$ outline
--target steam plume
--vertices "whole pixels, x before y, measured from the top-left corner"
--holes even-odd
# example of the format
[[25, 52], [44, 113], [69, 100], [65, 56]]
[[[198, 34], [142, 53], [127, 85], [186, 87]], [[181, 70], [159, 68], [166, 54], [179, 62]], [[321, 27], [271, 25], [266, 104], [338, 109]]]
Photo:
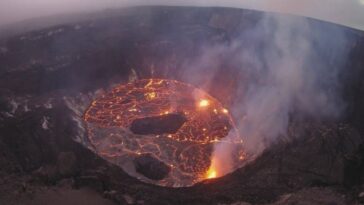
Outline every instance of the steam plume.
[[[338, 75], [348, 51], [347, 39], [338, 27], [330, 25], [323, 26], [315, 24], [304, 18], [294, 17], [284, 17], [272, 15], [266, 15], [252, 28], [244, 31], [239, 38], [226, 45], [213, 46], [205, 49], [200, 62], [195, 63], [194, 69], [199, 68], [192, 75], [193, 82], [199, 73], [215, 73], [206, 71], [209, 67], [214, 68], [217, 59], [225, 55], [232, 64], [239, 69], [236, 75], [244, 75], [238, 87], [238, 96], [233, 104], [232, 109], [240, 134], [244, 141], [245, 151], [251, 156], [257, 156], [266, 148], [286, 134], [291, 114], [296, 113], [315, 118], [323, 118], [327, 117], [334, 118], [339, 117], [344, 107], [339, 95], [340, 86], [338, 82]], [[213, 157], [215, 163], [219, 169], [219, 176], [229, 172], [233, 166], [225, 164], [232, 161], [230, 157], [235, 147], [225, 143], [221, 143], [215, 146]], [[206, 81], [206, 75], [201, 79]], [[224, 166], [218, 166], [223, 162]]]

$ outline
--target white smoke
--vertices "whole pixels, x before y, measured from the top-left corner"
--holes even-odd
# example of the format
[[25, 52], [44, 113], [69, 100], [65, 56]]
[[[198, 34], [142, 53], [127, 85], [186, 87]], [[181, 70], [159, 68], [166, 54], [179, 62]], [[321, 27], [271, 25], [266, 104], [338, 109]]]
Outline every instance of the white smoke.
[[[213, 84], [213, 74], [216, 70], [217, 61], [222, 60], [220, 56], [225, 56], [238, 68], [236, 74], [244, 76], [239, 84], [236, 99], [231, 108], [235, 118], [241, 136], [244, 141], [244, 148], [248, 155], [256, 156], [282, 137], [286, 137], [291, 115], [299, 113], [314, 119], [327, 118], [333, 119], [338, 118], [345, 107], [339, 96], [340, 86], [338, 81], [339, 73], [346, 58], [349, 48], [345, 35], [340, 28], [330, 25], [316, 25], [304, 18], [288, 16], [271, 15], [267, 14], [252, 28], [243, 31], [240, 37], [228, 44], [209, 47], [203, 50], [203, 55], [198, 58], [202, 59], [188, 66], [192, 69], [186, 71], [192, 83], [203, 82], [208, 85]], [[219, 168], [219, 176], [232, 171], [231, 158], [234, 147], [226, 143], [216, 144], [213, 155], [214, 162]]]

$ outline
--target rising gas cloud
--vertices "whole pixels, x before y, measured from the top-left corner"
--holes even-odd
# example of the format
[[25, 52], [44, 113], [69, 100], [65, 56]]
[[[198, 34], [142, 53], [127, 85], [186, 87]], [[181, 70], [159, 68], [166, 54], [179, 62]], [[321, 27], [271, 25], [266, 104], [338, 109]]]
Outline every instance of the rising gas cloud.
[[[206, 68], [214, 68], [215, 61], [222, 56], [231, 56], [227, 59], [233, 63], [234, 67], [238, 67], [238, 73], [243, 73], [245, 77], [238, 86], [238, 95], [232, 106], [231, 111], [235, 116], [236, 122], [245, 146], [245, 150], [250, 157], [255, 157], [262, 153], [265, 149], [286, 136], [292, 114], [298, 114], [315, 119], [329, 118], [334, 119], [338, 118], [345, 108], [340, 96], [339, 74], [346, 59], [349, 49], [348, 41], [341, 28], [331, 25], [322, 27], [311, 22], [307, 19], [298, 17], [265, 14], [253, 28], [243, 31], [241, 35], [230, 43], [206, 48], [199, 57], [200, 61], [194, 62], [194, 68], [187, 74], [194, 77], [191, 81], [198, 81], [198, 73], [211, 73], [201, 77], [201, 81], [213, 80], [213, 72], [207, 72]], [[234, 145], [222, 143], [216, 145], [212, 159], [220, 176], [232, 171], [233, 167], [231, 157], [234, 152]]]

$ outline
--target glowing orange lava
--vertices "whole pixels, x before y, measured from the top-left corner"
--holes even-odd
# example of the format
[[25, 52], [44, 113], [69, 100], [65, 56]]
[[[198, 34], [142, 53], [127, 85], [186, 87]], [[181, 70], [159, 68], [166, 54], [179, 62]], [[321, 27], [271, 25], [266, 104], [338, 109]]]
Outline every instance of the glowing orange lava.
[[[118, 85], [95, 100], [85, 112], [84, 119], [88, 125], [88, 132], [90, 141], [96, 153], [120, 166], [131, 175], [136, 176], [147, 182], [168, 186], [188, 186], [204, 179], [217, 177], [217, 170], [211, 168], [210, 160], [214, 144], [224, 140], [229, 133], [238, 136], [233, 121], [227, 109], [214, 98], [202, 90], [188, 84], [173, 80], [157, 79], [143, 79], [131, 83]], [[186, 118], [186, 122], [174, 133], [137, 135], [129, 129], [131, 125], [135, 120], [148, 117], [163, 116], [172, 113], [179, 113]], [[157, 181], [150, 180], [139, 174], [129, 170], [130, 162], [144, 154], [149, 154], [171, 168], [170, 173], [163, 180]], [[239, 144], [241, 140], [230, 143]]]
[[212, 158], [210, 166], [206, 173], [206, 179], [212, 179], [217, 177], [218, 176], [217, 169], [215, 166], [215, 160], [213, 159]]
[[201, 99], [199, 102], [199, 107], [205, 107], [209, 106], [210, 103], [209, 100], [205, 99]]
[[217, 173], [216, 170], [210, 169], [209, 169], [207, 173], [207, 177], [205, 178], [209, 179], [216, 178], [217, 177]]

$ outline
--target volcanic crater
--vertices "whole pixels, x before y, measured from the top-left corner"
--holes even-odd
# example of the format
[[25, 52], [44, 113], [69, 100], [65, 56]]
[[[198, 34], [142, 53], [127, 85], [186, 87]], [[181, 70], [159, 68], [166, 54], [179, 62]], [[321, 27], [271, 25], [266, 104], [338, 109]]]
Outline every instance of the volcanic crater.
[[[364, 106], [364, 32], [308, 18], [279, 14], [268, 14], [281, 19], [303, 19], [314, 38], [309, 44], [315, 47], [312, 59], [320, 59], [320, 65], [334, 69], [338, 67], [345, 68], [327, 75], [320, 75], [318, 79], [325, 87], [324, 79], [334, 73], [339, 76], [337, 80], [338, 90], [330, 84], [326, 88], [329, 93], [336, 89], [345, 106], [340, 108], [345, 112], [338, 118], [311, 118], [293, 107], [287, 118], [286, 135], [280, 137], [260, 154], [243, 166], [245, 149], [241, 148], [234, 156], [235, 164], [233, 172], [219, 178], [207, 180], [214, 146], [219, 141], [244, 147], [247, 143], [239, 141], [250, 136], [239, 136], [238, 141], [226, 137], [237, 132], [235, 116], [239, 114], [239, 110], [230, 109], [236, 100], [246, 100], [245, 94], [254, 93], [247, 82], [253, 82], [263, 86], [269, 83], [264, 75], [254, 75], [251, 59], [257, 59], [264, 70], [276, 61], [264, 59], [268, 45], [274, 38], [275, 24], [267, 24], [268, 32], [253, 32], [265, 17], [267, 13], [249, 10], [224, 8], [174, 7], [138, 7], [120, 9], [66, 18], [57, 17], [21, 23], [2, 29], [0, 42], [0, 204], [28, 204], [40, 202], [69, 204], [67, 200], [88, 199], [105, 204], [103, 198], [122, 204], [299, 204], [358, 204], [363, 200], [364, 172], [364, 131], [363, 126]], [[331, 49], [332, 45], [340, 43], [332, 31], [341, 31], [349, 42], [339, 49]], [[236, 51], [242, 48], [251, 48], [254, 52], [237, 58]], [[227, 47], [232, 49], [210, 56], [203, 55], [212, 46], [215, 52]], [[348, 50], [345, 61], [339, 62], [338, 50]], [[267, 94], [278, 97], [282, 94], [267, 89]], [[296, 81], [310, 82], [312, 78], [300, 78]], [[274, 102], [268, 102], [267, 107], [274, 111]], [[291, 101], [299, 101], [303, 92]], [[209, 63], [205, 68], [203, 63], [207, 58]], [[283, 53], [273, 52], [278, 57]], [[310, 109], [311, 102], [304, 107]], [[240, 67], [248, 68], [243, 72]], [[259, 98], [255, 103], [260, 106]]]

